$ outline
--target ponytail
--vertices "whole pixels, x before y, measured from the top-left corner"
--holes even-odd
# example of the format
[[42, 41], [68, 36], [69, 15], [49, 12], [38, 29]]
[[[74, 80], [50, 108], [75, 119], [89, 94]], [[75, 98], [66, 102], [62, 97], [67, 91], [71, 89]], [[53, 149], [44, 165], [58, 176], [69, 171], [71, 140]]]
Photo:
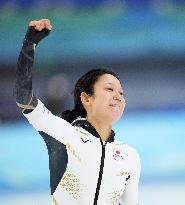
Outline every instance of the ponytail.
[[72, 110], [67, 110], [61, 113], [60, 116], [61, 118], [69, 122], [70, 123], [71, 123], [79, 117], [84, 118], [85, 118], [87, 114], [85, 109], [82, 107], [81, 106], [81, 110], [78, 106], [74, 106], [76, 107]]

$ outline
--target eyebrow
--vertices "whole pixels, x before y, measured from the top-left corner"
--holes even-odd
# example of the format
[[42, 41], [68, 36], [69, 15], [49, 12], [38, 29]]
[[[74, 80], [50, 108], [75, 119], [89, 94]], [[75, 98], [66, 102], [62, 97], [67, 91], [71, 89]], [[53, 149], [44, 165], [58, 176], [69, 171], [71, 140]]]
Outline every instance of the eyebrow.
[[[108, 82], [105, 84], [113, 85], [114, 87], [114, 84], [112, 83]], [[124, 88], [120, 87], [120, 90], [123, 91], [123, 89]]]

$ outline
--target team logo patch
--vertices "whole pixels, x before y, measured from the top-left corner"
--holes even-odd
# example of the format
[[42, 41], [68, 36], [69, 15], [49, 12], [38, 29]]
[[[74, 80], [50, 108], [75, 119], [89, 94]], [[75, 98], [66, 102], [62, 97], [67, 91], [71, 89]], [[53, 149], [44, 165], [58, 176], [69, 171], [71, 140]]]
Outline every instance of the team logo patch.
[[123, 152], [122, 150], [118, 148], [114, 148], [113, 151], [113, 157], [116, 161], [123, 160], [124, 159]]

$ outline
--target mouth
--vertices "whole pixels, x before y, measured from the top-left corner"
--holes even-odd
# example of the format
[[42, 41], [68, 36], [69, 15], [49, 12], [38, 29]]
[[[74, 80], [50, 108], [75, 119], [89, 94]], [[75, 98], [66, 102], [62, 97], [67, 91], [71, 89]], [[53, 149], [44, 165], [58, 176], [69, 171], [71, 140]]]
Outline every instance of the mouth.
[[115, 107], [121, 107], [117, 104], [111, 104], [108, 106]]
[[120, 106], [116, 103], [111, 103], [110, 106]]

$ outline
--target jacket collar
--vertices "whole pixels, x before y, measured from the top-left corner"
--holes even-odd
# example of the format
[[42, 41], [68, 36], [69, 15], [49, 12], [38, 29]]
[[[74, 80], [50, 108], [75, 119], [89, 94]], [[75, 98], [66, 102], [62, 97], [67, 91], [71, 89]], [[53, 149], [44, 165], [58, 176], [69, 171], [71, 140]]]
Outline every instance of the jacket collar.
[[[78, 118], [71, 123], [73, 126], [77, 126], [81, 127], [96, 137], [101, 139], [99, 134], [96, 130], [92, 125], [93, 124], [91, 124], [84, 118]], [[111, 133], [107, 141], [107, 142], [112, 143], [110, 142], [114, 142], [114, 138], [115, 134], [113, 130], [111, 130]]]

